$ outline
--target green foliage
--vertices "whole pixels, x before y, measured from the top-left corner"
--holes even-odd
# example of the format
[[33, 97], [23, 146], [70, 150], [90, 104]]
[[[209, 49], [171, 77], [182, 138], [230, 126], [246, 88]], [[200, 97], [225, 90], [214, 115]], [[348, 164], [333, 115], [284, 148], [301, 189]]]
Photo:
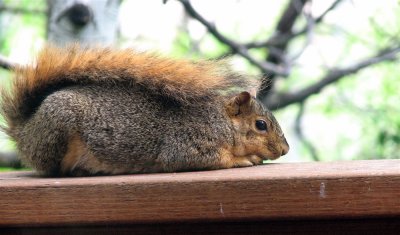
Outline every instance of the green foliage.
[[15, 169], [17, 168], [4, 167], [0, 167], [0, 172], [16, 171], [23, 171], [32, 170], [29, 168], [19, 168]]
[[[312, 109], [309, 115], [318, 113], [331, 121], [319, 127], [325, 131], [310, 137], [317, 148], [323, 153], [322, 156], [328, 160], [337, 159], [366, 159], [399, 158], [400, 142], [400, 110], [398, 104], [399, 95], [395, 85], [399, 78], [393, 73], [399, 65], [399, 63], [387, 62], [364, 70], [355, 75], [349, 76], [341, 81], [329, 90], [309, 100], [310, 105]], [[324, 141], [324, 136], [333, 134], [332, 139]], [[333, 151], [328, 151], [324, 152], [324, 149], [333, 149]]]
[[[5, 7], [14, 7], [27, 10], [31, 9], [38, 10], [43, 10], [43, 14], [38, 14], [7, 12], [7, 10], [2, 11], [0, 15], [0, 25], [2, 26], [0, 32], [0, 55], [9, 56], [15, 61], [20, 62], [19, 60], [13, 58], [26, 58], [30, 56], [39, 43], [44, 41], [46, 29], [46, 0], [40, 0], [35, 1], [25, 0], [17, 1], [9, 0], [4, 0], [3, 2]], [[2, 89], [7, 89], [9, 87], [13, 73], [10, 70], [0, 69], [0, 80]], [[0, 144], [0, 151], [5, 152], [15, 150], [15, 143], [9, 139], [5, 137], [5, 135], [1, 133]], [[3, 126], [5, 125], [3, 117], [0, 115], [0, 125]], [[0, 168], [0, 171], [8, 171], [13, 168]]]
[[400, 158], [400, 107], [398, 104], [398, 91], [394, 84], [398, 83], [399, 78], [392, 73], [399, 67], [400, 63], [388, 63], [375, 68], [382, 75], [379, 77], [374, 77], [370, 79], [380, 79], [376, 86], [378, 96], [373, 95], [369, 97], [365, 110], [367, 110], [366, 114], [363, 119], [364, 125], [364, 132], [367, 137], [373, 145], [369, 145], [366, 143], [359, 156], [359, 158], [364, 156], [369, 159], [378, 158]]
[[1, 167], [0, 168], [0, 172], [3, 172], [15, 170], [13, 168]]
[[227, 46], [223, 44], [219, 43], [219, 41], [210, 35], [206, 35], [198, 41], [193, 40], [190, 35], [187, 31], [179, 31], [173, 45], [172, 52], [173, 55], [179, 57], [188, 57], [189, 54], [190, 58], [197, 59], [211, 58], [215, 58], [219, 56], [228, 52], [229, 50]]
[[12, 50], [21, 45], [22, 41], [32, 52], [37, 43], [44, 40], [46, 31], [46, 11], [47, 5], [45, 0], [38, 0], [34, 1], [26, 0], [14, 1], [8, 0], [4, 0], [4, 7], [16, 7], [27, 10], [31, 9], [43, 11], [43, 14], [19, 13], [8, 12], [5, 10], [0, 19], [3, 26], [0, 37], [0, 53], [3, 55], [9, 55]]

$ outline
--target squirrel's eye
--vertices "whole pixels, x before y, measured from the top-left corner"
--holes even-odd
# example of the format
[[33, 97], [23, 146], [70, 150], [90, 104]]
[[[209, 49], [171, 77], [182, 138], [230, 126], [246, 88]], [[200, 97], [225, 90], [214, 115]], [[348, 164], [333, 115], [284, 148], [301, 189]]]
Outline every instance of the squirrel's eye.
[[256, 128], [259, 130], [263, 131], [267, 131], [267, 125], [265, 121], [263, 120], [256, 120]]

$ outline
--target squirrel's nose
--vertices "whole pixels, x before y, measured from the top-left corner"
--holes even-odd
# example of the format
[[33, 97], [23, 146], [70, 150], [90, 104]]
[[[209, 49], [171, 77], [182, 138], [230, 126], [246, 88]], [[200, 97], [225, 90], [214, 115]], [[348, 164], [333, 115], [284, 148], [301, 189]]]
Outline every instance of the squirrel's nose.
[[285, 148], [282, 148], [281, 156], [282, 156], [288, 153], [289, 149], [289, 147]]
[[282, 144], [281, 155], [281, 156], [287, 154], [290, 148], [285, 138], [283, 137], [284, 138], [283, 141], [284, 143]]

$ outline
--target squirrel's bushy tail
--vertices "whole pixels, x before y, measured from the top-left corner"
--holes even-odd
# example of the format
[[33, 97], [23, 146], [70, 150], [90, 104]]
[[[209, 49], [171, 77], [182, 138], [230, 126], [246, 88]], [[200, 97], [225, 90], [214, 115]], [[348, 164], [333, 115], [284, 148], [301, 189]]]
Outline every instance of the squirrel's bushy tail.
[[150, 53], [139, 53], [129, 49], [116, 50], [108, 48], [84, 48], [75, 45], [65, 48], [57, 48], [49, 45], [41, 51], [34, 66], [22, 66], [15, 69], [16, 74], [11, 89], [2, 91], [2, 113], [8, 125], [9, 130], [24, 123], [37, 108], [47, 95], [54, 91], [70, 85], [79, 84], [83, 85], [91, 83], [106, 83], [111, 84], [123, 82], [129, 85], [139, 85], [156, 94], [173, 99], [180, 103], [192, 104], [204, 101], [220, 92], [245, 83], [239, 74], [231, 73], [223, 61], [210, 61], [194, 62], [187, 60], [173, 59]]

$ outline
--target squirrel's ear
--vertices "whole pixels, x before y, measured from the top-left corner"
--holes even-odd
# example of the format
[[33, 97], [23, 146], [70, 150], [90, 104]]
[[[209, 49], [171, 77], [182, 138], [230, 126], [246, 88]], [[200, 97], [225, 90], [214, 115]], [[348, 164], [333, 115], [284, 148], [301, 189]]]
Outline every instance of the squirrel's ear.
[[232, 116], [235, 116], [240, 114], [249, 110], [250, 103], [251, 99], [251, 96], [249, 92], [245, 91], [246, 92], [242, 92], [231, 99], [226, 106], [228, 114]]
[[235, 97], [234, 100], [237, 105], [241, 106], [249, 103], [251, 99], [251, 96], [249, 92], [245, 91], [243, 92], [242, 92]]

